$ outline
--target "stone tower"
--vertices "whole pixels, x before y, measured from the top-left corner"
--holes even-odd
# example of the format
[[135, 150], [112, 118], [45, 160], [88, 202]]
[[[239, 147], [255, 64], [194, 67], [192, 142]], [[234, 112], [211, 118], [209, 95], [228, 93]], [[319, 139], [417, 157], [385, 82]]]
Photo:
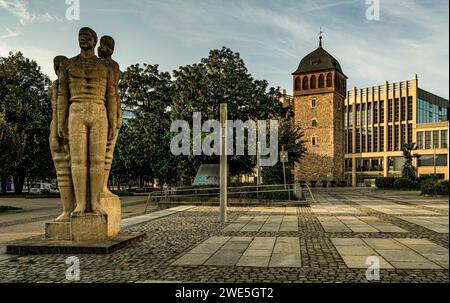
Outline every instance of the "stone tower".
[[344, 180], [345, 153], [344, 107], [346, 95], [347, 78], [343, 72], [339, 62], [322, 48], [322, 35], [317, 49], [302, 59], [298, 68], [293, 74], [294, 90], [295, 122], [304, 130], [307, 151], [306, 155], [295, 168], [295, 176], [296, 182], [329, 181], [339, 182]]

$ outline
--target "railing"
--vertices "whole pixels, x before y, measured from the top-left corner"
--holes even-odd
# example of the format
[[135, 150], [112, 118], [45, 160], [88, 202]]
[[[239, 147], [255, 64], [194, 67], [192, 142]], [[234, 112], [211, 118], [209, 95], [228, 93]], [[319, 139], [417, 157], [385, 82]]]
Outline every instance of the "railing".
[[[287, 193], [289, 199], [285, 200], [281, 199], [280, 200], [272, 199], [277, 202], [296, 201], [304, 201], [306, 200], [303, 189], [305, 187], [313, 202], [317, 202], [313, 194], [309, 185], [305, 184], [302, 185], [298, 184], [289, 184], [287, 185], [270, 185], [250, 186], [228, 187], [228, 197], [231, 198], [234, 196], [247, 195], [256, 195], [256, 200], [260, 200], [262, 195], [272, 193]], [[148, 195], [145, 210], [145, 214], [151, 202], [164, 200], [163, 201], [167, 202], [172, 199], [195, 198], [220, 198], [220, 188], [200, 188], [198, 189], [192, 188], [190, 189], [171, 189], [153, 192]]]

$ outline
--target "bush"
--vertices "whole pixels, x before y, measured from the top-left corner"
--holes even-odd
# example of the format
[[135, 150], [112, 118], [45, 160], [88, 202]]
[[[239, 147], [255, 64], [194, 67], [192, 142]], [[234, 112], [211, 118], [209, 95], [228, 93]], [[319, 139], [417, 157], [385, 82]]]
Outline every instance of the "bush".
[[434, 178], [430, 178], [424, 181], [423, 181], [421, 185], [422, 195], [449, 195], [449, 181], [439, 180], [438, 180]]
[[380, 178], [376, 179], [376, 187], [382, 189], [390, 189], [394, 188], [394, 183], [395, 185], [396, 178], [392, 177], [382, 177], [384, 178]]
[[419, 184], [417, 181], [413, 181], [407, 178], [399, 178], [397, 179], [396, 179], [392, 187], [398, 190], [407, 189], [417, 189], [419, 188]]

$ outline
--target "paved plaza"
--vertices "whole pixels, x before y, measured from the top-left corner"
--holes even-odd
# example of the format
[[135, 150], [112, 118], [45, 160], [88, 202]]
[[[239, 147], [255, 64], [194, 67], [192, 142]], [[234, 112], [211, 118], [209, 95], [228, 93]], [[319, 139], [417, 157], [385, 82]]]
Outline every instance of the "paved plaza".
[[[422, 197], [415, 192], [336, 190], [332, 192], [322, 191], [315, 192], [318, 202], [308, 206], [266, 207], [229, 207], [229, 222], [223, 225], [218, 222], [218, 207], [194, 206], [184, 206], [123, 219], [124, 229], [128, 232], [147, 232], [147, 237], [145, 241], [106, 256], [80, 255], [81, 282], [276, 282], [367, 282], [366, 273], [372, 259], [379, 261], [381, 282], [448, 282], [448, 253], [449, 207], [448, 197], [440, 198]], [[0, 282], [67, 282], [65, 277], [67, 256], [60, 255], [19, 257], [2, 255], [0, 250]]]

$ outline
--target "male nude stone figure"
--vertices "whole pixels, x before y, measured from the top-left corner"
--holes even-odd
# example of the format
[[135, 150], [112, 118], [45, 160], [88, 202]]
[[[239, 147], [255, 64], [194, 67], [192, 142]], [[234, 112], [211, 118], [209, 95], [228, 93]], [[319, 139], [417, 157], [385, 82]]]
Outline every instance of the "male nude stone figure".
[[106, 63], [95, 55], [95, 48], [98, 39], [96, 34], [91, 28], [82, 28], [79, 33], [79, 45], [81, 49], [81, 54], [68, 60], [61, 65], [58, 96], [58, 135], [62, 138], [68, 138], [70, 143], [71, 168], [76, 201], [76, 207], [72, 215], [82, 215], [86, 213], [92, 213], [104, 214], [100, 206], [99, 199], [102, 191], [105, 167], [105, 161], [107, 140], [113, 140], [117, 132], [117, 90], [111, 70]]
[[118, 100], [116, 101], [117, 107], [117, 133], [113, 140], [108, 140], [107, 145], [105, 163], [105, 168], [103, 189], [103, 193], [107, 196], [112, 196], [113, 194], [109, 191], [108, 186], [109, 177], [113, 160], [113, 156], [117, 140], [118, 135], [118, 131], [122, 128], [123, 122], [123, 116], [120, 99], [118, 91], [118, 84], [120, 80], [120, 68], [118, 63], [112, 59], [112, 54], [113, 56], [115, 46], [115, 42], [113, 38], [109, 36], [103, 36], [100, 40], [100, 45], [98, 48], [98, 56], [103, 59], [104, 59], [108, 66], [111, 70], [110, 72], [113, 76], [113, 81], [115, 84], [117, 91], [116, 95]]
[[57, 174], [57, 178], [63, 207], [63, 213], [53, 222], [69, 222], [71, 213], [72, 213], [75, 207], [75, 202], [70, 163], [69, 143], [66, 139], [59, 138], [58, 133], [58, 121], [57, 109], [59, 78], [60, 65], [69, 58], [62, 56], [58, 56], [54, 58], [54, 69], [58, 79], [54, 81], [49, 91], [49, 97], [52, 107], [52, 120], [50, 128], [50, 147]]

